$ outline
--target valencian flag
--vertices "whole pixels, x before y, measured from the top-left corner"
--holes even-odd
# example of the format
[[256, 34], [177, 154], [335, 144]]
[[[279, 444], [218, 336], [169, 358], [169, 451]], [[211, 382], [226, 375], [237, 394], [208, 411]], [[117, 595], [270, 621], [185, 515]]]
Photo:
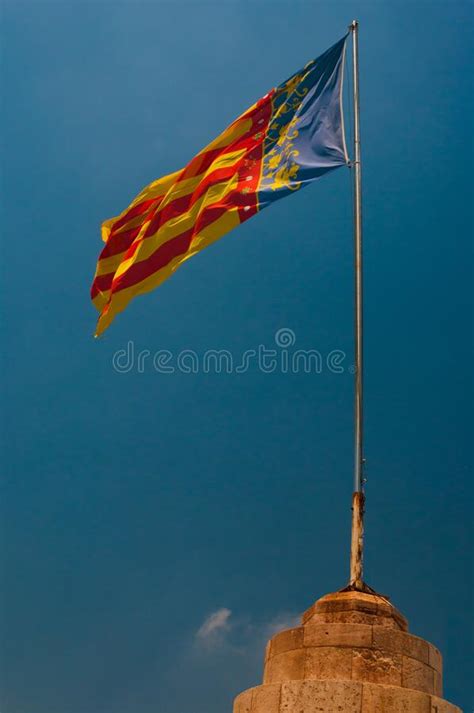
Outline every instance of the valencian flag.
[[338, 167], [348, 163], [342, 115], [342, 85], [346, 36], [279, 86], [272, 90], [245, 112], [182, 169], [150, 183], [120, 215], [103, 223], [102, 234], [105, 245], [100, 255], [91, 292], [92, 299], [100, 314], [95, 335], [100, 335], [135, 296], [152, 290], [174, 273], [183, 262], [208, 246], [267, 206]]

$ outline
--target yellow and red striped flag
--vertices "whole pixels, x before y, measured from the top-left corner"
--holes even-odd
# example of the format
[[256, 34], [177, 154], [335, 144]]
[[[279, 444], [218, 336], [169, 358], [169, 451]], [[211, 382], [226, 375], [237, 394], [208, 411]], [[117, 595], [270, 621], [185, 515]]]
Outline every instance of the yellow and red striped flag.
[[342, 76], [346, 36], [317, 59], [312, 61], [282, 84], [271, 91], [234, 121], [225, 131], [189, 162], [187, 167], [148, 184], [120, 215], [104, 222], [101, 235], [106, 244], [100, 255], [91, 291], [92, 300], [100, 313], [95, 336], [100, 335], [135, 296], [152, 290], [173, 274], [182, 263], [273, 202], [348, 162], [342, 118]]

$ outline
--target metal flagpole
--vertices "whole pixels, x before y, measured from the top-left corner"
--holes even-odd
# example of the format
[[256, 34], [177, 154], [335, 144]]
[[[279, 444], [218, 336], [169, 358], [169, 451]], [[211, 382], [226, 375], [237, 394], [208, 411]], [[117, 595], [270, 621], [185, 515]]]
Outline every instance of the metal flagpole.
[[355, 19], [350, 26], [353, 42], [353, 67], [354, 129], [354, 158], [352, 163], [354, 186], [354, 260], [355, 282], [355, 397], [354, 410], [355, 420], [354, 443], [354, 491], [352, 499], [352, 527], [350, 573], [350, 586], [355, 589], [363, 589], [363, 556], [364, 506], [365, 502], [363, 468], [364, 461], [363, 452], [363, 285], [362, 262], [362, 217], [361, 194], [361, 159], [360, 134], [359, 77], [358, 37], [359, 25]]

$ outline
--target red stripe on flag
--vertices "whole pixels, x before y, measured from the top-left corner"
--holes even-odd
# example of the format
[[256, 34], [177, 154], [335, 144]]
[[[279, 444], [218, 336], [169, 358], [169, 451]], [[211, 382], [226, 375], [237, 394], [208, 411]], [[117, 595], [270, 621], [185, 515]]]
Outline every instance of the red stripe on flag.
[[99, 293], [108, 291], [111, 287], [115, 272], [112, 272], [95, 277], [91, 287], [91, 298], [94, 299]]
[[218, 204], [207, 207], [193, 226], [176, 237], [171, 239], [161, 246], [145, 260], [132, 264], [127, 271], [112, 281], [112, 291], [114, 293], [132, 286], [142, 281], [166, 266], [175, 258], [186, 253], [191, 244], [193, 237], [206, 227], [215, 221], [228, 210], [228, 206], [224, 204]]
[[108, 258], [126, 251], [140, 232], [142, 225], [139, 225], [129, 230], [118, 233], [113, 236], [114, 240], [109, 239], [102, 251], [99, 257], [99, 261], [103, 259]]
[[128, 221], [146, 212], [148, 208], [162, 200], [163, 196], [159, 196], [154, 198], [145, 200], [142, 202], [134, 206], [123, 216], [112, 225], [111, 235], [120, 228], [124, 226]]

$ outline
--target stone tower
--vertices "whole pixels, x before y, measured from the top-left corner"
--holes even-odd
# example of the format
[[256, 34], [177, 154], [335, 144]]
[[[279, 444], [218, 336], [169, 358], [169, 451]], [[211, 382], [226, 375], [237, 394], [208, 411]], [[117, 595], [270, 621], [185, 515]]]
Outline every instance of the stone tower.
[[406, 619], [386, 598], [373, 592], [344, 590], [323, 597], [302, 615], [301, 626], [279, 633], [269, 641], [266, 652], [263, 684], [240, 694], [235, 700], [234, 713], [463, 713], [460, 709], [442, 698], [442, 660], [440, 652], [430, 643], [409, 633]]

